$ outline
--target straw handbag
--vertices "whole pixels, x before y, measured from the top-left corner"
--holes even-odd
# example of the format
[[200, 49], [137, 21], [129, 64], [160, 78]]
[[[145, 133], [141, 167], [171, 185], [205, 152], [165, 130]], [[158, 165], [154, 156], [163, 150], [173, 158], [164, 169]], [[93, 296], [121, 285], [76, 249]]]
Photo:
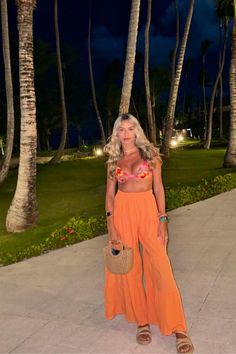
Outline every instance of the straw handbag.
[[125, 246], [122, 242], [122, 241], [119, 240], [120, 245], [119, 250], [113, 248], [112, 246], [112, 242], [109, 242], [107, 246], [103, 248], [104, 257], [105, 263], [105, 265], [109, 271], [115, 274], [126, 274], [132, 269], [133, 265], [133, 249]]

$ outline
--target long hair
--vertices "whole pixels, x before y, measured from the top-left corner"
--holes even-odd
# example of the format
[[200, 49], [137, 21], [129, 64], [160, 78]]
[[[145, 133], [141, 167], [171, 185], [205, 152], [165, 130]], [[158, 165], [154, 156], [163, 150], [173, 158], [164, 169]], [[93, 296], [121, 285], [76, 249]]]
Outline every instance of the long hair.
[[135, 129], [135, 145], [139, 150], [141, 157], [148, 162], [152, 170], [156, 164], [156, 158], [162, 162], [159, 151], [159, 149], [154, 146], [147, 138], [138, 120], [131, 114], [127, 113], [128, 114], [123, 114], [118, 116], [114, 123], [112, 134], [109, 139], [109, 141], [104, 147], [104, 153], [108, 155], [107, 165], [108, 167], [108, 176], [112, 178], [114, 174], [118, 160], [122, 158], [123, 154], [122, 146], [119, 140], [118, 135], [118, 130], [122, 121], [127, 120], [133, 124]]

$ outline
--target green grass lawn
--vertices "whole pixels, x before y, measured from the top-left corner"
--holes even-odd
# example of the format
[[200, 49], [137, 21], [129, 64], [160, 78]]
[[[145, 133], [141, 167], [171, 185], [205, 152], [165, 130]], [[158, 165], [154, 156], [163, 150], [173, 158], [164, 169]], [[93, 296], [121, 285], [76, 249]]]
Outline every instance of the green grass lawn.
[[166, 187], [176, 187], [177, 184], [184, 185], [194, 185], [198, 184], [203, 179], [210, 179], [218, 175], [223, 175], [231, 172], [235, 172], [236, 168], [232, 169], [228, 169], [222, 168], [223, 158], [226, 149], [213, 149], [209, 150], [199, 149], [187, 149], [185, 150], [172, 150], [170, 160], [164, 161], [163, 176], [163, 181]]
[[15, 187], [17, 170], [11, 170], [9, 177], [0, 190], [0, 256], [2, 251], [7, 252], [14, 248], [19, 250], [33, 243], [37, 244], [51, 233], [52, 231], [61, 226], [74, 216], [80, 216], [85, 217], [101, 215], [104, 211], [105, 173], [105, 161], [101, 159], [83, 159], [71, 162], [67, 162], [52, 166], [48, 165], [38, 165], [38, 178], [37, 187], [39, 210], [39, 222], [36, 228], [20, 234], [10, 234], [6, 233], [4, 224], [6, 215]]
[[[38, 173], [37, 188], [39, 208], [39, 219], [37, 227], [29, 231], [18, 234], [8, 234], [5, 229], [5, 219], [7, 211], [15, 189], [17, 174], [17, 169], [11, 170], [7, 181], [0, 188], [0, 258], [2, 253], [11, 252], [12, 249], [19, 251], [32, 244], [38, 244], [50, 234], [55, 229], [62, 226], [73, 216], [90, 217], [104, 214], [104, 203], [106, 171], [104, 158], [98, 159], [81, 159], [76, 161], [66, 162], [56, 165], [38, 165]], [[180, 185], [198, 185], [203, 178], [211, 178], [231, 172], [236, 172], [236, 169], [222, 169], [222, 163], [225, 150], [221, 149], [203, 150], [194, 149], [192, 150], [173, 150], [171, 153], [171, 158], [163, 163], [163, 180], [166, 187], [174, 187]]]

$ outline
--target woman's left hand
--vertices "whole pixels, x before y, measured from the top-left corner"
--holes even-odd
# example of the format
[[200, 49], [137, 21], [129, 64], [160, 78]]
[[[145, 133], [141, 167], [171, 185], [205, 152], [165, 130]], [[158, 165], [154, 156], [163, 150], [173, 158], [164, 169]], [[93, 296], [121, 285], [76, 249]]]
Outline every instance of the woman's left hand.
[[163, 246], [165, 246], [166, 248], [168, 241], [168, 224], [166, 220], [165, 222], [161, 222], [159, 223], [158, 232], [157, 238], [162, 242]]

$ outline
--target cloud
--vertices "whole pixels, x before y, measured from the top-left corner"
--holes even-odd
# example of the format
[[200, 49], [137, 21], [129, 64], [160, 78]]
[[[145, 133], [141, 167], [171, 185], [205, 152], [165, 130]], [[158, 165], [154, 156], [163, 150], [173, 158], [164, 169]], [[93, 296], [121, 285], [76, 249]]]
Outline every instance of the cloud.
[[[197, 57], [199, 56], [201, 43], [203, 40], [208, 39], [213, 41], [212, 49], [216, 50], [218, 43], [218, 21], [216, 13], [216, 9], [215, 0], [196, 0], [193, 15], [187, 47], [186, 56]], [[171, 26], [174, 30], [175, 26], [175, 12], [173, 4], [172, 4], [167, 7], [164, 17], [159, 20], [164, 30], [168, 30]], [[186, 18], [188, 11], [188, 2], [185, 0], [179, 0], [179, 7], [180, 19], [181, 33], [183, 33], [183, 29], [185, 24]]]
[[118, 58], [122, 60], [124, 53], [126, 43], [125, 42], [124, 38], [120, 37], [116, 37], [112, 35], [109, 31], [107, 27], [103, 26], [97, 26], [93, 29], [91, 39], [91, 46], [93, 51], [93, 55], [97, 58], [96, 59], [110, 60], [114, 58]]
[[[169, 63], [169, 54], [170, 52], [173, 48], [175, 44], [175, 38], [167, 35], [166, 36], [156, 33], [154, 28], [155, 27], [151, 26], [150, 31], [150, 64], [155, 66], [156, 65], [163, 65]], [[145, 27], [142, 27], [139, 33], [139, 36], [137, 46], [137, 50], [143, 53], [144, 51], [144, 45]]]
[[[112, 58], [117, 58], [124, 61], [124, 56], [126, 48], [127, 42], [127, 38], [113, 36], [105, 26], [98, 26], [93, 29], [91, 39], [91, 43], [93, 56], [97, 59], [110, 61]], [[155, 29], [151, 26], [150, 33], [150, 60], [151, 64], [155, 65], [160, 64], [166, 64], [169, 60], [169, 53], [173, 48], [175, 44], [175, 37], [163, 36], [155, 33]], [[145, 27], [141, 27], [143, 28], [139, 29], [137, 47], [137, 51], [144, 53], [144, 39]]]
[[[196, 0], [193, 15], [188, 42], [187, 41], [186, 58], [199, 58], [200, 52], [201, 42], [206, 39], [212, 40], [213, 43], [210, 49], [211, 54], [215, 55], [217, 53], [218, 43], [218, 20], [216, 15], [215, 0]], [[169, 64], [169, 54], [175, 45], [175, 10], [172, 2], [166, 9], [164, 16], [158, 19], [160, 33], [157, 33], [157, 25], [153, 24], [150, 31], [150, 61], [151, 65], [164, 64]], [[93, 55], [96, 59], [103, 60], [109, 60], [116, 58], [123, 60], [128, 39], [121, 35], [119, 36], [114, 36], [107, 27], [99, 25], [95, 27], [92, 32], [92, 47]], [[180, 40], [181, 40], [188, 10], [188, 2], [185, 0], [179, 0], [179, 7], [181, 30]], [[137, 51], [144, 53], [144, 34], [145, 28], [144, 26], [139, 29], [139, 33], [137, 47]]]

